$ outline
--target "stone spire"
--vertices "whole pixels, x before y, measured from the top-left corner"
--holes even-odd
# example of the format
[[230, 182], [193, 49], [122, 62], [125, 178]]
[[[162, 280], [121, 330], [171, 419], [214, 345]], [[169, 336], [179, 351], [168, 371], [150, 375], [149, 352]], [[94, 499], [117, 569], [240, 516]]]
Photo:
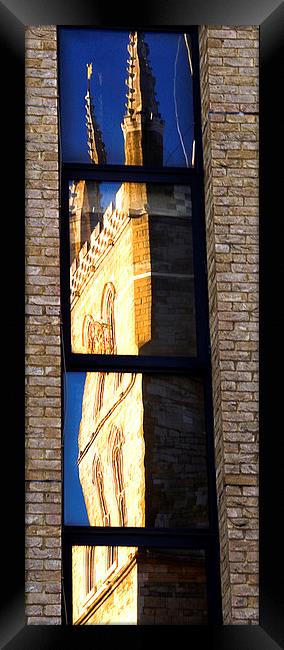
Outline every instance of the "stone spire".
[[103, 209], [101, 205], [101, 196], [98, 182], [91, 180], [79, 180], [70, 182], [69, 193], [69, 212], [70, 234], [70, 262], [72, 263], [74, 258], [78, 258], [80, 250], [86, 241], [90, 241], [91, 234], [94, 229], [102, 218], [103, 213]]
[[130, 57], [127, 61], [128, 65], [128, 75], [126, 82], [128, 89], [126, 107], [127, 111], [122, 126], [125, 143], [125, 163], [137, 165], [163, 165], [163, 131], [164, 123], [159, 112], [155, 91], [155, 81], [149, 61], [149, 48], [145, 41], [142, 33], [130, 32], [128, 50]]
[[94, 109], [90, 89], [90, 81], [92, 74], [92, 65], [90, 62], [87, 66], [87, 93], [85, 97], [86, 103], [85, 105], [86, 109], [86, 124], [88, 132], [88, 144], [89, 150], [88, 152], [91, 159], [95, 164], [105, 163], [107, 162], [106, 155], [105, 146], [102, 140], [101, 132], [95, 118], [94, 113]]

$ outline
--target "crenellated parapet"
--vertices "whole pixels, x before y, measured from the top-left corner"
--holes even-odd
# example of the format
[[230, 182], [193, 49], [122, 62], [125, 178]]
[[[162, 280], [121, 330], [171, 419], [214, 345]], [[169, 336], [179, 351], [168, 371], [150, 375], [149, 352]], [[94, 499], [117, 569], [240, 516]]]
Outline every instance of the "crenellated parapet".
[[111, 249], [130, 218], [128, 212], [116, 208], [113, 203], [110, 203], [103, 216], [103, 223], [99, 222], [91, 233], [90, 240], [85, 242], [79, 252], [78, 258], [74, 260], [70, 268], [70, 279], [71, 295], [70, 300], [72, 309], [76, 301], [80, 296], [92, 273], [96, 272], [103, 261], [107, 252]]

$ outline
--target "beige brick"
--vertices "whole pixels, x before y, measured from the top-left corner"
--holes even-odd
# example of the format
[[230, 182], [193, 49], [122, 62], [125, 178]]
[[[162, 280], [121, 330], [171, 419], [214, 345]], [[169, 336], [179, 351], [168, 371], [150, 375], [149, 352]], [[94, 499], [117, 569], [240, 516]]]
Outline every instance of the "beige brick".
[[[26, 562], [27, 620], [29, 624], [57, 624], [61, 621], [59, 608], [60, 576], [49, 575], [43, 562], [58, 562], [61, 552], [60, 532], [61, 524], [59, 513], [61, 508], [61, 483], [52, 482], [52, 477], [61, 477], [61, 463], [57, 458], [55, 446], [60, 449], [60, 441], [52, 440], [50, 427], [61, 427], [60, 418], [55, 417], [57, 406], [60, 410], [60, 365], [57, 371], [58, 379], [49, 376], [51, 365], [56, 366], [60, 353], [60, 332], [59, 321], [53, 325], [50, 318], [46, 319], [45, 310], [59, 304], [59, 283], [58, 248], [59, 244], [58, 199], [58, 177], [51, 170], [58, 170], [57, 131], [57, 70], [55, 57], [56, 27], [33, 27], [26, 30], [26, 132], [27, 136], [26, 155], [26, 196], [27, 200], [26, 221], [26, 258], [27, 299], [26, 392], [27, 403], [26, 414], [27, 419], [26, 438], [26, 478], [39, 480], [27, 482], [26, 497], [26, 542], [27, 558]], [[57, 544], [44, 547], [44, 538], [49, 535], [57, 540]], [[52, 588], [57, 584], [58, 595], [47, 594], [49, 582]], [[48, 281], [42, 277], [49, 264]], [[45, 447], [49, 450], [50, 457], [45, 457]], [[50, 611], [44, 611], [44, 605], [52, 607]], [[52, 518], [57, 516], [55, 528]], [[55, 490], [59, 498], [54, 500]], [[48, 158], [54, 162], [47, 163]]]
[[[258, 41], [258, 29], [254, 27], [234, 28], [220, 26], [200, 28], [201, 70], [201, 90], [203, 121], [206, 126], [203, 143], [204, 147], [207, 249], [214, 406], [220, 405], [215, 413], [215, 439], [217, 471], [217, 491], [220, 499], [219, 516], [221, 547], [221, 567], [224, 623], [238, 623], [257, 622], [257, 601], [251, 608], [248, 599], [251, 594], [235, 593], [232, 586], [245, 582], [247, 569], [241, 548], [229, 549], [229, 538], [243, 539], [246, 535], [254, 535], [257, 522], [257, 495], [248, 493], [240, 497], [240, 490], [255, 490], [258, 481], [257, 446], [256, 440], [258, 404], [257, 400], [258, 368], [254, 354], [257, 332], [253, 329], [257, 324], [257, 294], [254, 288], [258, 281], [257, 255], [258, 197], [257, 177], [258, 173], [257, 153], [258, 127], [257, 123]], [[257, 580], [258, 560], [255, 549], [251, 554], [254, 576]], [[231, 528], [230, 517], [241, 525], [240, 529]], [[208, 115], [208, 106], [219, 115]], [[213, 302], [210, 294], [216, 286]], [[244, 457], [251, 452], [247, 463]]]

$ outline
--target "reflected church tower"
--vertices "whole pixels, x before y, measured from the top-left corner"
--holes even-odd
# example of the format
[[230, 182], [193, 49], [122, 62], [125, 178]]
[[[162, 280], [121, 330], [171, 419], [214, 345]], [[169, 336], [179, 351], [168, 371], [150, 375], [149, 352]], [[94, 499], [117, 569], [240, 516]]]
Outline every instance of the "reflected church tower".
[[155, 87], [155, 81], [149, 61], [149, 48], [144, 39], [143, 34], [136, 32], [130, 32], [128, 50], [129, 54], [128, 65], [128, 75], [126, 82], [128, 89], [126, 107], [127, 111], [121, 126], [123, 131], [125, 146], [125, 165], [136, 165], [163, 166], [163, 135], [164, 123], [158, 108], [159, 103], [156, 98]]
[[90, 83], [93, 71], [92, 63], [87, 63], [87, 92], [85, 98], [86, 102], [85, 106], [86, 110], [86, 123], [88, 135], [88, 152], [92, 162], [96, 164], [103, 164], [107, 162], [106, 152], [104, 143], [102, 139], [102, 134], [95, 116], [93, 99], [92, 99]]
[[[78, 259], [79, 253], [84, 243], [89, 241], [92, 233], [97, 224], [101, 222], [103, 211], [101, 204], [101, 197], [98, 184], [91, 181], [80, 180], [71, 182], [69, 190], [70, 196], [69, 207], [70, 205], [70, 263]], [[95, 116], [94, 107], [94, 103], [92, 97], [90, 84], [93, 71], [93, 67], [91, 63], [87, 63], [87, 90], [85, 98], [87, 137], [88, 151], [91, 161], [95, 164], [105, 164], [107, 160], [106, 152], [100, 128]]]

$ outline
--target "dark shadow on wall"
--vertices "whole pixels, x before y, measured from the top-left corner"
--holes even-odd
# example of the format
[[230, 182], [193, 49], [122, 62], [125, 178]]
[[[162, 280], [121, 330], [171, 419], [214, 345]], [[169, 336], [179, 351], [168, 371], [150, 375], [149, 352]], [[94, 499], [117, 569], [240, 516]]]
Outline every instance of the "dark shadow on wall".
[[142, 378], [143, 426], [145, 445], [145, 526], [152, 528], [203, 528], [208, 526], [208, 503], [207, 462], [206, 457], [207, 449], [204, 416], [203, 388], [200, 380], [188, 377], [163, 374], [144, 374]]
[[151, 298], [151, 339], [139, 348], [139, 354], [144, 355], [179, 356], [195, 356], [196, 352], [194, 283], [193, 270], [192, 229], [190, 188], [185, 186], [161, 185], [147, 185], [147, 194], [149, 210], [148, 223], [148, 236], [150, 259], [150, 270], [151, 276], [148, 280]]

